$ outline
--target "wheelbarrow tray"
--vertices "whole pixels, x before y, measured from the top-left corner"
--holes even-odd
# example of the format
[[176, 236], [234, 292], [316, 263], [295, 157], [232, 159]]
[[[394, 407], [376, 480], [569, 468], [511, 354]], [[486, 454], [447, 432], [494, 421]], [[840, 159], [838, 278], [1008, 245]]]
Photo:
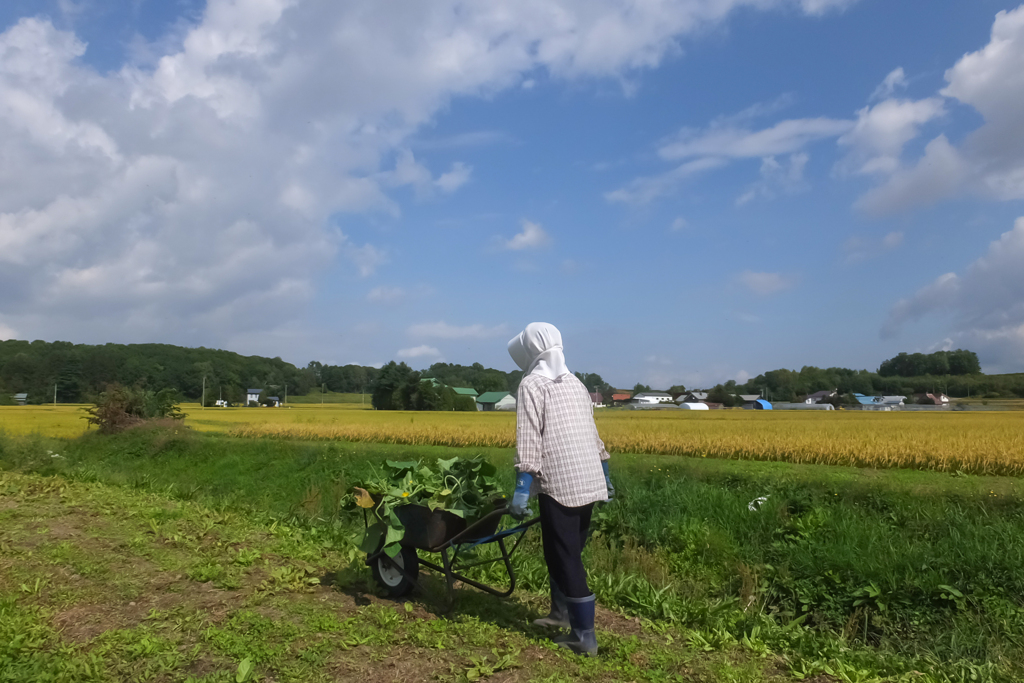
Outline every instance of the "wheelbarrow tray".
[[[449, 511], [440, 509], [432, 510], [426, 506], [411, 504], [394, 508], [394, 512], [405, 528], [405, 533], [400, 542], [402, 546], [433, 552], [437, 552], [472, 526], [472, 532], [459, 540], [463, 542], [471, 542], [493, 535], [496, 531], [502, 516], [488, 514], [470, 523], [465, 519]], [[498, 505], [494, 504], [492, 510], [498, 509]]]

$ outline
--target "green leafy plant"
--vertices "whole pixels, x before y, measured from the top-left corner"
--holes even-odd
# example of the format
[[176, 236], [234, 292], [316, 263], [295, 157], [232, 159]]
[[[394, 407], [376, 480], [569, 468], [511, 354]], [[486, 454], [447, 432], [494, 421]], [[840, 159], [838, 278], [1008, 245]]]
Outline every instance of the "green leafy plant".
[[386, 461], [383, 471], [374, 470], [374, 474], [355, 488], [348, 507], [359, 507], [369, 511], [375, 519], [366, 529], [358, 543], [360, 549], [367, 553], [375, 552], [383, 544], [384, 552], [393, 557], [398, 554], [405, 529], [395, 509], [408, 505], [420, 505], [433, 510], [444, 510], [471, 523], [493, 510], [498, 489], [495, 466], [479, 457], [471, 458], [453, 457], [426, 464], [418, 461]]

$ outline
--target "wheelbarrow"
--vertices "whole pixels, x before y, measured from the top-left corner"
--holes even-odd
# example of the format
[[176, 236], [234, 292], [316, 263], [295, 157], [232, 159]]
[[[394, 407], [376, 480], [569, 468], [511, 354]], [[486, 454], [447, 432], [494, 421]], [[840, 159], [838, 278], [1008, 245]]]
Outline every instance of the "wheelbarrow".
[[[459, 581], [498, 597], [507, 597], [515, 590], [516, 580], [511, 557], [523, 539], [527, 530], [539, 521], [538, 516], [510, 529], [498, 530], [501, 519], [508, 512], [506, 502], [500, 501], [493, 510], [468, 526], [464, 519], [445, 510], [432, 510], [422, 505], [406, 505], [396, 508], [395, 512], [405, 528], [405, 533], [400, 542], [401, 550], [395, 557], [387, 556], [382, 545], [366, 559], [376, 582], [393, 598], [402, 597], [419, 586], [419, 570], [421, 566], [438, 572], [445, 578], [449, 605], [454, 601], [454, 582]], [[508, 588], [504, 590], [484, 584], [462, 574], [469, 568], [503, 562], [508, 578]], [[460, 556], [477, 547], [496, 543], [500, 552], [500, 556], [464, 564], [459, 562]], [[441, 555], [441, 566], [418, 556], [418, 550]], [[516, 537], [510, 548], [505, 542]]]

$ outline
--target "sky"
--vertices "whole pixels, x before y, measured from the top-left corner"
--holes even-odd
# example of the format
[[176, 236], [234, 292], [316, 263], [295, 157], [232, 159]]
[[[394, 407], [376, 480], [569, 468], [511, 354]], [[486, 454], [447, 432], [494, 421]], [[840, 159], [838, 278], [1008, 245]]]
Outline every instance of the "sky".
[[900, 351], [976, 350], [986, 372], [1024, 372], [1024, 5], [994, 0], [893, 3], [887, 0], [393, 0], [6, 0], [0, 7], [0, 337], [99, 343], [161, 342], [281, 357], [291, 362], [378, 365], [394, 359], [420, 369], [438, 361], [514, 369], [505, 344], [530, 321], [559, 326], [570, 370], [600, 373], [611, 384], [704, 387], [782, 367], [833, 366], [872, 369]]

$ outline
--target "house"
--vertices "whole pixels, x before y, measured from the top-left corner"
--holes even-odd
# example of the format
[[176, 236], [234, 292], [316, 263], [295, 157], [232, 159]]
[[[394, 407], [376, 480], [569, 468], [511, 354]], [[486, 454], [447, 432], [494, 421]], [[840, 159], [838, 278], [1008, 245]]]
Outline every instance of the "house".
[[215, 407], [227, 407], [228, 405], [228, 401], [223, 399], [219, 399], [214, 403]]
[[246, 405], [253, 403], [258, 403], [260, 394], [262, 393], [262, 389], [257, 388], [255, 389], [251, 388], [247, 389], [246, 396]]
[[690, 391], [683, 394], [676, 399], [677, 403], [702, 403], [707, 401], [708, 393], [699, 391]]
[[872, 396], [868, 396], [858, 393], [854, 393], [854, 396], [858, 402], [862, 405], [872, 405], [876, 403], [881, 397]]
[[604, 407], [603, 398], [601, 394], [596, 392], [589, 393], [591, 400], [593, 408]]
[[419, 383], [428, 383], [436, 388], [443, 388], [445, 385], [435, 378], [422, 378]]
[[502, 392], [494, 391], [492, 392], [486, 392], [476, 398], [477, 407], [478, 411], [512, 411], [516, 410], [516, 400], [514, 396], [508, 392]]
[[893, 406], [897, 405], [902, 406], [906, 398], [906, 396], [899, 395], [901, 396], [882, 396], [877, 398], [881, 399], [875, 402], [884, 405]]
[[278, 396], [271, 396], [267, 398], [267, 405], [271, 407], [276, 407], [274, 408], [280, 407], [281, 402]]
[[672, 403], [672, 396], [666, 392], [654, 391], [642, 392], [638, 393], [632, 397], [631, 402], [635, 404], [647, 404]]
[[826, 402], [837, 395], [837, 390], [822, 390], [809, 395], [802, 401], [806, 404], [817, 404]]
[[28, 393], [18, 393], [13, 395], [13, 400], [16, 405], [26, 405], [28, 398]]
[[629, 401], [631, 397], [631, 393], [620, 392], [622, 393], [613, 393], [612, 396], [613, 405], [621, 405], [621, 404]]
[[742, 408], [752, 409], [754, 407], [754, 403], [761, 398], [760, 394], [756, 394], [752, 395], [736, 395], [742, 402]]
[[468, 396], [472, 398], [477, 399], [478, 393], [475, 389], [471, 388], [461, 387], [451, 387], [455, 394], [459, 396]]

